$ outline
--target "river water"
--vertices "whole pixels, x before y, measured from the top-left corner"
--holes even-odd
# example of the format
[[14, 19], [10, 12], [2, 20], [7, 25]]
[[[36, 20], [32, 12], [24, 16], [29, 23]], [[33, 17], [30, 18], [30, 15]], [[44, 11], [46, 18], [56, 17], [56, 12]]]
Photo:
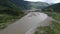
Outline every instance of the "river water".
[[35, 28], [41, 25], [44, 26], [48, 24], [46, 23], [50, 24], [48, 23], [50, 20], [47, 15], [47, 14], [42, 13], [38, 12], [31, 12], [29, 13], [25, 16], [19, 20], [14, 23], [10, 25], [6, 28], [0, 31], [0, 34], [33, 34]]

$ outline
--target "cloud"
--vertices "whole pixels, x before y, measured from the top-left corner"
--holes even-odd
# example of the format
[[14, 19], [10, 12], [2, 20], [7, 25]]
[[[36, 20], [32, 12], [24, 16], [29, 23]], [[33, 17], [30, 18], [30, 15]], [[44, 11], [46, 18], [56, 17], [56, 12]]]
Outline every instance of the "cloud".
[[44, 2], [53, 3], [60, 3], [60, 0], [47, 0]]
[[42, 2], [53, 3], [60, 3], [60, 0], [24, 0], [26, 1], [37, 2], [41, 1]]
[[42, 1], [44, 0], [24, 0], [27, 1], [36, 2], [43, 1], [44, 2], [46, 0]]
[[54, 0], [54, 3], [60, 3], [60, 0]]

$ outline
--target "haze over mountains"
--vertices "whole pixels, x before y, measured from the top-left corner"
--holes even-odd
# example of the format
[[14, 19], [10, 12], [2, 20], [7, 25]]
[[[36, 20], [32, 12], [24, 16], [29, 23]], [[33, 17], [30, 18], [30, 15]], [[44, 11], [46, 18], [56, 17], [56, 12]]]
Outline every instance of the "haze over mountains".
[[30, 9], [36, 8], [34, 9], [42, 9], [48, 6], [49, 6], [49, 4], [44, 2], [28, 2], [29, 4], [27, 5], [31, 8]]
[[19, 7], [26, 9], [42, 9], [49, 6], [54, 4], [55, 3], [51, 3], [49, 4], [45, 2], [30, 2], [22, 0], [10, 0], [10, 1]]
[[45, 2], [30, 2], [22, 0], [12, 0], [10, 1], [16, 4], [16, 5], [20, 7], [20, 6], [26, 9], [32, 9], [33, 8], [38, 9], [42, 9], [48, 6], [49, 6], [49, 4]]
[[[18, 7], [21, 7], [25, 9], [43, 9], [47, 7], [49, 7], [52, 6], [55, 7], [54, 9], [57, 7], [55, 6], [56, 4], [53, 3], [50, 3], [50, 4], [45, 2], [28, 2], [28, 1], [24, 1], [24, 0], [9, 0], [14, 3], [15, 5], [17, 5]], [[58, 4], [58, 3], [57, 3]], [[58, 6], [57, 6], [58, 7]]]

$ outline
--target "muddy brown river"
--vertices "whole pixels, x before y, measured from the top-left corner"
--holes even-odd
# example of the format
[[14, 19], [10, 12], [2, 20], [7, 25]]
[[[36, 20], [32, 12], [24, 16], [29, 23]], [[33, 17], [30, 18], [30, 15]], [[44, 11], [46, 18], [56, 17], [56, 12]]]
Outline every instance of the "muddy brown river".
[[35, 28], [41, 25], [42, 26], [49, 25], [49, 20], [50, 22], [49, 16], [48, 18], [47, 14], [42, 13], [38, 12], [31, 12], [29, 13], [25, 16], [19, 20], [14, 23], [10, 25], [6, 28], [0, 31], [0, 34], [35, 34], [33, 33]]

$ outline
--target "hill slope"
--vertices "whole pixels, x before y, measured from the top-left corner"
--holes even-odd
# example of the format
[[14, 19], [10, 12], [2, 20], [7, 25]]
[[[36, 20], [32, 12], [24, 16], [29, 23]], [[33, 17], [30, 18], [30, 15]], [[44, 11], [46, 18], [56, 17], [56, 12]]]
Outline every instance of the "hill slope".
[[48, 6], [49, 6], [49, 4], [44, 2], [29, 2], [29, 7], [31, 8], [42, 9]]
[[11, 23], [17, 19], [21, 18], [24, 14], [20, 8], [18, 7], [13, 3], [8, 0], [0, 0], [0, 29], [2, 29], [6, 27], [7, 25]]
[[18, 6], [19, 7], [23, 7], [21, 8], [27, 9], [27, 6], [28, 2], [24, 2], [24, 0], [9, 0], [12, 2]]
[[50, 4], [43, 2], [30, 2], [22, 0], [9, 0], [14, 3], [19, 7], [21, 6], [22, 7], [25, 9], [31, 9], [32, 8], [41, 9], [48, 6]]
[[49, 11], [51, 11], [60, 12], [60, 3], [59, 3], [52, 5], [45, 8], [44, 10]]
[[58, 4], [55, 4], [45, 8], [44, 10], [43, 8], [43, 12], [47, 14], [51, 17], [52, 17], [57, 20], [60, 21], [60, 3], [56, 3]]

